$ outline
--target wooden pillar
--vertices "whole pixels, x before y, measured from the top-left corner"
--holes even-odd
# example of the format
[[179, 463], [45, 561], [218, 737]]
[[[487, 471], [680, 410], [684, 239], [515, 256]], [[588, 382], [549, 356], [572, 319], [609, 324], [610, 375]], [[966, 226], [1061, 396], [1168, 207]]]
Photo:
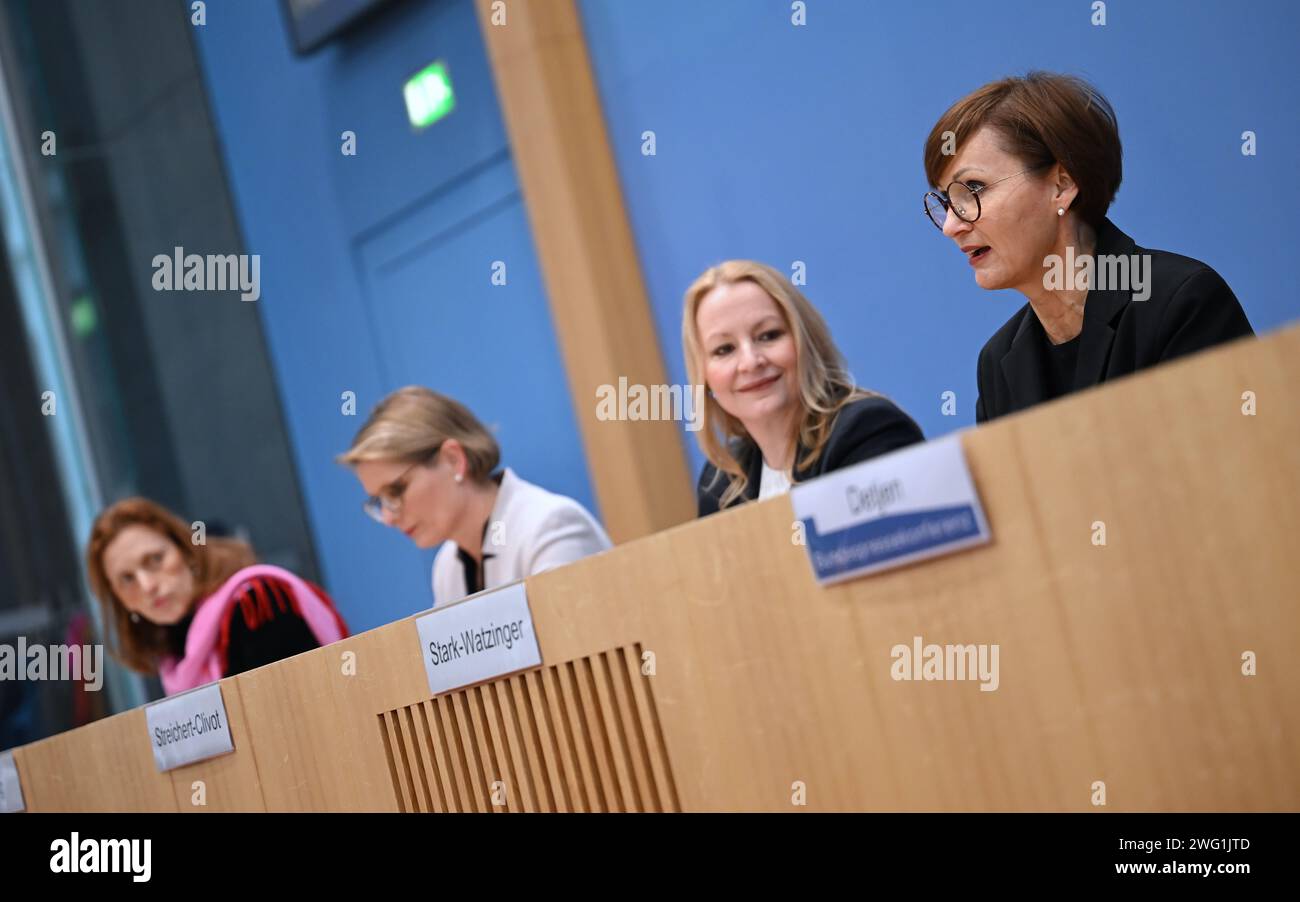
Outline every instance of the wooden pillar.
[[630, 540], [683, 522], [695, 516], [694, 477], [688, 471], [678, 423], [666, 421], [602, 421], [596, 417], [598, 387], [626, 382], [648, 386], [668, 383], [574, 0], [475, 0], [564, 362], [571, 394], [603, 520], [615, 542]]

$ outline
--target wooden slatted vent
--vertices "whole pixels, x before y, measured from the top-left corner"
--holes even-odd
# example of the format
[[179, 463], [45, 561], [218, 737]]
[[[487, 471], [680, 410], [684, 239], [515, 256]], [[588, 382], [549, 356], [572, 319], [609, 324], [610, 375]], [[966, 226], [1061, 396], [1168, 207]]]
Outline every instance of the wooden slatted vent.
[[638, 643], [449, 693], [413, 705], [378, 714], [398, 807], [405, 812], [606, 812], [678, 812], [679, 804], [651, 688], [653, 679], [641, 673], [642, 649]]

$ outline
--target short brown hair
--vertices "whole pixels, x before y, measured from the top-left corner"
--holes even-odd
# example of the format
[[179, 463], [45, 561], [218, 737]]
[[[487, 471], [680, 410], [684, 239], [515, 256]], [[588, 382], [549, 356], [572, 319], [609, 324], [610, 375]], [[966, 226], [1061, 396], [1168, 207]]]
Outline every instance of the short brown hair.
[[939, 119], [926, 140], [924, 154], [926, 177], [932, 187], [943, 188], [937, 183], [953, 156], [944, 153], [945, 134], [951, 132], [958, 148], [985, 125], [997, 131], [1005, 150], [1021, 159], [1027, 167], [1044, 167], [1059, 162], [1079, 187], [1074, 206], [1084, 220], [1095, 227], [1104, 217], [1122, 181], [1122, 149], [1115, 112], [1101, 92], [1082, 78], [1034, 70], [1023, 77], [1010, 77], [987, 84], [953, 104]]
[[174, 543], [194, 573], [196, 600], [208, 596], [239, 570], [257, 563], [253, 550], [247, 543], [229, 538], [207, 537], [204, 544], [194, 544], [190, 529], [184, 521], [160, 505], [148, 499], [136, 497], [119, 501], [100, 513], [92, 527], [86, 553], [86, 562], [90, 586], [101, 605], [107, 644], [112, 656], [139, 673], [156, 673], [161, 658], [178, 652], [184, 641], [183, 628], [153, 623], [142, 617], [133, 622], [130, 612], [114, 592], [103, 562], [104, 551], [123, 529], [132, 525], [144, 526], [162, 535]]
[[468, 408], [451, 398], [420, 386], [407, 386], [392, 393], [380, 401], [356, 435], [349, 450], [337, 458], [338, 462], [349, 465], [372, 460], [389, 460], [414, 463], [427, 457], [446, 440], [455, 439], [462, 447], [467, 459], [470, 478], [478, 483], [487, 480], [500, 462], [499, 445], [492, 435]]

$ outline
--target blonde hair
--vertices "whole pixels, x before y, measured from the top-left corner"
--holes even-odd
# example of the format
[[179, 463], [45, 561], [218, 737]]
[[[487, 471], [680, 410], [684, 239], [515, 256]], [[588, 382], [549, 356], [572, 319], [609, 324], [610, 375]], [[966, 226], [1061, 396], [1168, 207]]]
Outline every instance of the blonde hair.
[[[683, 348], [690, 384], [706, 384], [704, 350], [698, 331], [697, 314], [700, 303], [717, 286], [748, 281], [763, 289], [778, 305], [794, 340], [796, 352], [796, 375], [803, 415], [796, 423], [793, 438], [807, 451], [802, 460], [795, 460], [794, 469], [805, 469], [816, 461], [829, 438], [836, 415], [849, 402], [877, 394], [857, 387], [823, 319], [809, 301], [779, 270], [752, 260], [729, 260], [709, 268], [695, 280], [685, 293], [682, 329]], [[727, 413], [709, 393], [697, 441], [710, 462], [731, 480], [718, 505], [724, 508], [743, 495], [749, 479], [732, 450], [733, 439], [750, 439], [741, 421]]]
[[174, 514], [151, 500], [137, 497], [120, 501], [101, 512], [94, 522], [87, 545], [86, 560], [90, 586], [101, 605], [107, 645], [115, 658], [138, 673], [156, 672], [161, 659], [183, 647], [184, 633], [179, 626], [156, 624], [142, 617], [132, 621], [130, 612], [118, 597], [104, 567], [103, 556], [109, 544], [128, 526], [139, 525], [155, 531], [175, 544], [194, 575], [194, 600], [202, 599], [213, 592], [238, 571], [257, 562], [253, 550], [247, 543], [232, 538], [208, 537], [205, 544], [194, 544], [189, 526]]
[[351, 448], [337, 458], [339, 463], [351, 465], [364, 461], [387, 460], [416, 462], [429, 455], [449, 439], [454, 439], [461, 445], [467, 458], [470, 478], [478, 482], [486, 481], [500, 462], [500, 449], [494, 437], [464, 405], [451, 398], [420, 386], [407, 386], [392, 393], [379, 402], [354, 438]]

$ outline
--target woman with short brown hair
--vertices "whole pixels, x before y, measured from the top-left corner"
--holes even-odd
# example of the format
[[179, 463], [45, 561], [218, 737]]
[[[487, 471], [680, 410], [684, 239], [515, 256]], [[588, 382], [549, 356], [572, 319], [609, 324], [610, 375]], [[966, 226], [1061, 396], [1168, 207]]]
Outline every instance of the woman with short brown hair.
[[1015, 288], [1029, 301], [985, 345], [979, 356], [976, 419], [982, 422], [1253, 332], [1242, 308], [1224, 280], [1207, 264], [1172, 253], [1140, 247], [1105, 217], [1122, 181], [1122, 148], [1115, 111], [1099, 90], [1080, 78], [1040, 71], [989, 83], [953, 104], [936, 122], [925, 144], [924, 165], [931, 191], [925, 194], [925, 211], [931, 222], [956, 244], [974, 270], [977, 285], [988, 290]]

